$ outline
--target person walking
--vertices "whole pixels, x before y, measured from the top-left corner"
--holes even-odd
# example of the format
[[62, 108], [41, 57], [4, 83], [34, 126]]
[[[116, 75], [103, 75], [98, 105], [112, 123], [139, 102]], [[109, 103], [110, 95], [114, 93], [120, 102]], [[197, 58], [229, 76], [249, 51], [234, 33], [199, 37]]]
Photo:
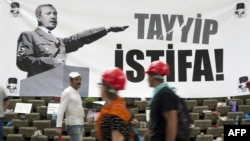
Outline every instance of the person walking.
[[102, 76], [101, 80], [103, 80], [99, 84], [101, 87], [101, 95], [103, 99], [106, 103], [102, 108], [96, 122], [97, 135], [98, 141], [129, 141], [131, 128], [130, 123], [131, 117], [129, 112], [126, 107], [124, 99], [118, 95], [118, 91], [126, 89], [125, 88], [126, 77], [120, 68], [114, 67], [116, 68], [111, 68], [105, 71]]
[[57, 115], [56, 128], [56, 132], [60, 137], [62, 134], [62, 123], [64, 116], [64, 112], [66, 116], [66, 120], [67, 132], [71, 137], [71, 141], [82, 141], [83, 134], [84, 130], [83, 126], [84, 122], [83, 120], [84, 118], [84, 110], [82, 106], [82, 100], [78, 90], [80, 88], [81, 84], [81, 76], [79, 72], [72, 72], [69, 74], [70, 82], [70, 86], [66, 88], [65, 89], [62, 93], [59, 107]]
[[170, 69], [167, 63], [159, 60], [157, 61], [153, 61], [145, 72], [148, 76], [148, 82], [150, 87], [154, 88], [152, 100], [149, 102], [150, 108], [150, 116], [149, 131], [145, 133], [144, 138], [145, 141], [149, 140], [150, 141], [189, 141], [189, 133], [190, 121], [189, 114], [186, 108], [184, 101], [178, 96], [175, 93], [169, 86], [167, 83], [164, 83], [164, 78], [170, 74]]

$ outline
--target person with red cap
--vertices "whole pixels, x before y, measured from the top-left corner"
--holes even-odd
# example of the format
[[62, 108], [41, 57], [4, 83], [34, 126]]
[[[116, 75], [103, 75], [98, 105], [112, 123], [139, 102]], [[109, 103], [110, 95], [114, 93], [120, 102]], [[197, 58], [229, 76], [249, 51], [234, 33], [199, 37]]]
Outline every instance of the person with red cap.
[[[184, 101], [180, 102], [181, 98], [175, 94], [175, 92], [172, 88], [171, 89], [167, 83], [164, 83], [164, 78], [169, 75], [170, 75], [170, 69], [168, 64], [163, 61], [159, 60], [157, 61], [153, 61], [148, 68], [145, 73], [148, 75], [148, 80], [149, 86], [154, 88], [153, 95], [153, 96], [150, 102], [149, 100], [150, 112], [150, 116], [149, 131], [145, 133], [144, 138], [145, 141], [149, 140], [152, 141], [188, 141], [190, 137], [183, 135], [177, 135], [183, 131], [178, 130], [178, 126], [179, 128], [181, 127], [179, 118], [184, 118], [179, 116], [179, 103], [184, 104]], [[189, 128], [189, 124], [188, 127], [186, 128]]]
[[100, 113], [96, 121], [96, 125], [97, 135], [98, 141], [128, 141], [130, 138], [130, 128], [129, 124], [131, 117], [129, 112], [127, 108], [126, 107], [124, 99], [119, 96], [118, 93], [119, 90], [124, 90], [126, 81], [126, 77], [123, 72], [120, 68], [114, 67], [116, 68], [111, 68], [105, 71], [102, 76], [100, 86], [101, 84], [101, 95], [103, 99], [106, 103], [105, 104], [102, 108]]

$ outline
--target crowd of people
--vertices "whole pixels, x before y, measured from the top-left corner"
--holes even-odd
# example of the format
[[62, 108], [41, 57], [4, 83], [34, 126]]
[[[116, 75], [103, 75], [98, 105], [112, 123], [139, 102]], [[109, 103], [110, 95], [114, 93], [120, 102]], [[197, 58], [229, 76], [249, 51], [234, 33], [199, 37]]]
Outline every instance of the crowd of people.
[[[169, 87], [168, 83], [164, 81], [166, 75], [170, 75], [170, 68], [166, 62], [158, 60], [152, 62], [144, 73], [147, 74], [149, 86], [153, 88], [152, 97], [148, 104], [150, 108], [150, 120], [148, 130], [143, 137], [144, 141], [189, 141], [189, 132], [185, 132], [186, 136], [180, 133], [184, 132], [180, 130], [180, 120], [185, 117], [181, 116], [180, 112], [182, 112], [179, 105], [181, 98], [176, 95], [174, 90]], [[121, 68], [115, 67], [107, 69], [102, 75], [100, 83], [97, 84], [100, 86], [100, 95], [105, 102], [97, 119], [96, 120], [97, 141], [108, 141], [112, 140], [119, 141], [137, 140], [132, 136], [133, 132], [131, 122], [132, 118], [123, 98], [119, 96], [119, 90], [125, 90], [126, 82], [126, 77]], [[62, 123], [64, 119], [64, 115], [66, 115], [67, 132], [73, 141], [82, 141], [84, 130], [84, 115], [85, 117], [84, 109], [82, 105], [82, 99], [78, 91], [84, 78], [79, 72], [71, 72], [69, 75], [69, 79], [70, 85], [61, 93], [60, 104], [57, 115], [56, 128], [56, 133], [59, 137], [62, 136]], [[0, 141], [1, 141], [3, 137], [4, 116], [4, 112], [8, 105], [8, 99], [4, 90], [1, 86], [0, 88]], [[246, 86], [250, 91], [250, 81], [246, 81]]]
[[[185, 138], [180, 138], [178, 128], [179, 118], [179, 108], [178, 104], [180, 99], [164, 80], [165, 76], [170, 74], [168, 63], [161, 61], [153, 61], [145, 73], [148, 75], [148, 82], [150, 87], [154, 88], [151, 101], [149, 103], [150, 111], [150, 121], [148, 130], [142, 138], [146, 141], [188, 141], [189, 137], [184, 135]], [[120, 90], [125, 90], [126, 82], [126, 76], [120, 68], [116, 67], [108, 69], [103, 73], [99, 84], [100, 88], [100, 95], [105, 102], [96, 120], [97, 141], [108, 141], [112, 140], [119, 141], [123, 141], [136, 140], [134, 135], [132, 135], [134, 130], [131, 124], [132, 116], [126, 106], [124, 99], [118, 95]], [[62, 123], [65, 115], [65, 120], [67, 127], [67, 132], [73, 141], [82, 141], [84, 130], [84, 115], [85, 117], [84, 109], [82, 105], [82, 100], [79, 91], [83, 77], [79, 72], [71, 72], [69, 75], [69, 80], [70, 84], [61, 94], [59, 108], [57, 113], [56, 128], [56, 133], [59, 137], [62, 136]], [[2, 87], [0, 87], [0, 98], [2, 105], [0, 108], [0, 118], [1, 132], [4, 122], [3, 118], [4, 116], [4, 110], [8, 105], [8, 100]], [[0, 134], [0, 138], [3, 138], [2, 134]]]
[[[189, 141], [189, 136], [179, 136], [178, 132], [178, 123], [179, 109], [178, 104], [180, 99], [164, 80], [165, 76], [170, 74], [168, 63], [161, 61], [153, 61], [145, 73], [148, 75], [148, 82], [150, 87], [154, 88], [153, 97], [149, 104], [151, 110], [150, 115], [150, 121], [148, 130], [142, 138], [146, 141]], [[97, 141], [108, 141], [112, 140], [119, 141], [128, 141], [135, 136], [130, 136], [133, 132], [131, 122], [132, 118], [123, 98], [119, 96], [119, 91], [125, 89], [126, 81], [126, 76], [120, 68], [114, 67], [106, 70], [102, 75], [100, 84], [100, 95], [105, 102], [100, 112], [96, 121]], [[69, 75], [70, 86], [68, 87], [62, 92], [59, 109], [57, 115], [56, 133], [60, 136], [62, 135], [62, 123], [65, 112], [66, 118], [67, 132], [74, 141], [82, 141], [84, 127], [84, 115], [81, 98], [78, 89], [80, 88], [82, 77], [84, 80], [84, 76], [81, 76], [79, 72], [71, 72]]]

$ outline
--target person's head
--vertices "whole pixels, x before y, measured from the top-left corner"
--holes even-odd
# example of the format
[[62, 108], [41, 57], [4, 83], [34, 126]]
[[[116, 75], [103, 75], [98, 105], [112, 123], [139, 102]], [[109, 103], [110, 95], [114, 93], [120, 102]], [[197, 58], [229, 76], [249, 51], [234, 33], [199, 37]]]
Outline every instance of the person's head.
[[17, 78], [16, 78], [10, 77], [12, 78], [8, 78], [8, 83], [7, 88], [9, 89], [11, 93], [15, 91], [17, 88]]
[[35, 13], [38, 23], [38, 26], [42, 26], [48, 29], [49, 30], [53, 30], [57, 25], [57, 12], [53, 5], [49, 4], [42, 4], [44, 5], [40, 5], [36, 8]]
[[158, 60], [159, 61], [154, 61], [150, 64], [149, 68], [144, 72], [147, 74], [148, 74], [148, 80], [150, 87], [155, 87], [164, 81], [164, 76], [166, 76], [170, 74], [170, 72], [169, 65], [166, 63], [162, 61]]
[[118, 95], [118, 91], [120, 90], [124, 90], [126, 81], [126, 77], [122, 70], [120, 68], [116, 67], [108, 69], [102, 74], [102, 76], [101, 81], [103, 82], [99, 83], [101, 86], [101, 95], [103, 99], [108, 100], [106, 99], [111, 100], [115, 99]]
[[239, 18], [243, 17], [245, 13], [245, 4], [243, 3], [237, 3], [236, 8], [235, 14], [237, 14]]
[[18, 2], [13, 2], [9, 5], [11, 6], [11, 10], [10, 11], [13, 15], [14, 16], [18, 16], [19, 12], [19, 10], [20, 6]]
[[78, 90], [80, 88], [81, 84], [81, 77], [80, 73], [76, 72], [71, 72], [69, 75], [70, 80], [70, 84], [74, 89]]

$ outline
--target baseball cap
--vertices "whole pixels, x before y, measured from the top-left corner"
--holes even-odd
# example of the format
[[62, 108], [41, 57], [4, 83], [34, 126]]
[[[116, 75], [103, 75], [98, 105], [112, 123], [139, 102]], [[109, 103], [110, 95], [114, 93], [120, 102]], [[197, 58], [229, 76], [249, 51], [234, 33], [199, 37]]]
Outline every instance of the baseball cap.
[[71, 72], [69, 75], [70, 78], [75, 78], [79, 76], [81, 76], [79, 72]]

